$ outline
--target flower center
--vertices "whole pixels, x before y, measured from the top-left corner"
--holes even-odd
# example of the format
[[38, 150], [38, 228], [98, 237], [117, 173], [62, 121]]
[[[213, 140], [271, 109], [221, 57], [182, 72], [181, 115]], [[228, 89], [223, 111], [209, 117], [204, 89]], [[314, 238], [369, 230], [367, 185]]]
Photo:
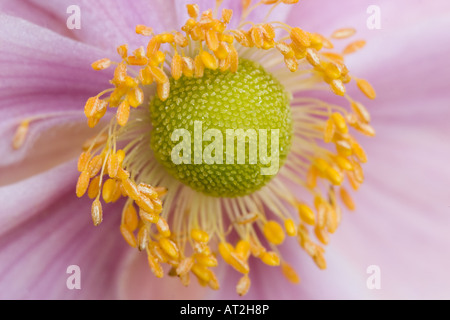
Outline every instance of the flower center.
[[181, 77], [177, 80], [171, 79], [171, 94], [165, 102], [156, 96], [150, 103], [152, 119], [151, 146], [157, 159], [175, 178], [194, 189], [209, 195], [223, 197], [232, 197], [250, 194], [267, 184], [276, 174], [286, 158], [290, 148], [292, 135], [291, 111], [288, 95], [284, 88], [274, 77], [255, 62], [241, 59], [237, 73], [206, 69], [202, 78]]

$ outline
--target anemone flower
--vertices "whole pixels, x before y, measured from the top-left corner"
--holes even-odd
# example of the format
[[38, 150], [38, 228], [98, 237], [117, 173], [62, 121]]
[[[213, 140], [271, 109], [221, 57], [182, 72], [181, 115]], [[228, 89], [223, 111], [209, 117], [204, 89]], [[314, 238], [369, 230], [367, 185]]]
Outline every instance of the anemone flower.
[[[184, 1], [0, 1], [0, 59], [1, 139], [0, 180], [0, 298], [8, 299], [218, 299], [242, 297], [256, 299], [449, 298], [449, 246], [448, 191], [447, 140], [449, 46], [445, 41], [450, 25], [450, 5], [444, 0], [426, 6], [420, 1], [383, 1], [329, 0], [197, 1], [197, 5]], [[228, 129], [241, 130], [232, 132], [238, 142], [224, 143]]]

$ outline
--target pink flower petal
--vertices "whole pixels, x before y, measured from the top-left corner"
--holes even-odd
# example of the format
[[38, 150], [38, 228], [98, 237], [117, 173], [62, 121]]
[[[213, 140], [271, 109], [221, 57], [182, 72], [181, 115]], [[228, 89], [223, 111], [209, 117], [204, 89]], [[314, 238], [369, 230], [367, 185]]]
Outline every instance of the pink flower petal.
[[[1, 209], [1, 219], [0, 258], [2, 262], [0, 269], [0, 294], [1, 298], [52, 299], [99, 299], [118, 298], [114, 289], [119, 266], [114, 262], [120, 260], [126, 246], [118, 231], [121, 210], [120, 206], [108, 206], [107, 217], [99, 227], [95, 228], [90, 218], [90, 199], [81, 200], [76, 198], [73, 181], [77, 178], [73, 161], [48, 172], [8, 187], [0, 188], [2, 202]], [[78, 265], [81, 269], [81, 290], [69, 290], [66, 285], [67, 278], [71, 275], [66, 272], [69, 265]]]

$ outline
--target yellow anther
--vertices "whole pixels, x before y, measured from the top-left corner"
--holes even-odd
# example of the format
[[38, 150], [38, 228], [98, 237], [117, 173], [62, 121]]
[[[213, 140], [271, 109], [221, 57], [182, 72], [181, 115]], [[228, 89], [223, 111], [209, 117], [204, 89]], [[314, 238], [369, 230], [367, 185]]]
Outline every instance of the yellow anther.
[[80, 175], [78, 179], [76, 187], [76, 191], [77, 197], [81, 197], [84, 195], [88, 188], [90, 179], [90, 174], [88, 170], [83, 170]]
[[216, 267], [218, 264], [217, 260], [213, 255], [209, 255], [196, 253], [194, 256], [197, 263], [206, 267]]
[[202, 280], [206, 283], [208, 283], [211, 278], [211, 270], [207, 269], [208, 268], [204, 266], [196, 263], [192, 266], [191, 270], [198, 278]]
[[146, 54], [148, 58], [150, 58], [154, 56], [159, 49], [161, 44], [158, 39], [157, 37], [154, 37], [148, 42]]
[[247, 260], [251, 252], [250, 249], [251, 249], [250, 242], [246, 240], [239, 240], [237, 244], [236, 243], [235, 252], [236, 254], [241, 256], [244, 260]]
[[107, 179], [103, 185], [102, 194], [103, 200], [107, 203], [111, 202], [114, 194], [115, 193], [116, 183], [114, 179]]
[[297, 234], [296, 226], [294, 220], [289, 218], [284, 221], [284, 224], [287, 236], [296, 236]]
[[300, 279], [293, 267], [286, 262], [282, 261], [284, 262], [281, 262], [281, 269], [282, 273], [288, 281], [289, 281], [294, 284], [296, 284], [300, 283]]
[[153, 66], [149, 66], [150, 71], [155, 81], [160, 84], [168, 82], [169, 80], [166, 74], [161, 68]]
[[173, 43], [175, 39], [174, 35], [171, 33], [163, 33], [156, 36], [158, 41], [161, 43]]
[[344, 61], [344, 57], [341, 55], [337, 53], [333, 52], [325, 52], [320, 54], [331, 60], [338, 63], [343, 63]]
[[275, 46], [280, 53], [282, 53], [285, 58], [293, 58], [294, 56], [294, 51], [292, 47], [286, 43], [284, 42], [277, 42]]
[[249, 290], [251, 283], [250, 279], [248, 275], [243, 275], [238, 282], [236, 287], [236, 291], [238, 295], [243, 296], [247, 294]]
[[307, 48], [309, 49], [306, 49], [306, 58], [309, 63], [313, 66], [315, 67], [319, 66], [321, 61], [320, 60], [319, 56], [316, 50], [311, 48]]
[[182, 60], [183, 75], [184, 75], [187, 77], [193, 77], [194, 73], [195, 64], [193, 59], [189, 57], [183, 57]]
[[228, 43], [222, 42], [220, 42], [220, 43], [217, 50], [214, 51], [214, 54], [218, 59], [223, 60], [227, 58], [231, 51], [231, 50], [227, 44]]
[[127, 67], [125, 63], [124, 62], [120, 62], [116, 68], [115, 68], [113, 81], [114, 83], [119, 84], [124, 82], [127, 75]]
[[123, 224], [121, 224], [120, 227], [120, 231], [122, 235], [125, 240], [130, 246], [134, 248], [137, 247], [137, 243], [136, 239], [134, 235], [127, 225]]
[[284, 241], [285, 237], [285, 234], [282, 227], [275, 221], [272, 220], [265, 223], [262, 230], [264, 235], [268, 241], [276, 245], [280, 245]]
[[308, 171], [307, 174], [307, 181], [306, 179], [307, 186], [309, 189], [313, 189], [317, 186], [317, 182], [318, 172], [316, 167], [312, 166], [311, 166]]
[[371, 125], [363, 123], [358, 123], [354, 126], [356, 130], [357, 130], [363, 134], [368, 136], [371, 137], [375, 136], [376, 134], [375, 130]]
[[338, 155], [334, 157], [334, 162], [338, 165], [340, 169], [348, 171], [353, 170], [353, 166], [351, 162], [346, 158], [342, 156]]
[[329, 242], [329, 237], [328, 233], [324, 229], [317, 226], [316, 226], [314, 230], [315, 234], [317, 238], [322, 244], [327, 245]]
[[170, 237], [171, 233], [169, 226], [167, 222], [164, 218], [160, 217], [157, 223], [156, 222], [157, 229], [160, 235], [167, 238]]
[[242, 46], [246, 47], [248, 47], [252, 46], [252, 41], [245, 31], [241, 30], [233, 30], [234, 36], [237, 42], [238, 41]]
[[341, 187], [340, 190], [340, 196], [342, 201], [349, 210], [355, 210], [355, 205], [350, 195], [345, 188]]
[[277, 253], [270, 251], [272, 252], [264, 252], [260, 257], [261, 261], [266, 264], [270, 266], [279, 266], [280, 264], [280, 258]]
[[210, 69], [215, 70], [219, 67], [217, 58], [206, 51], [202, 51], [201, 55], [200, 53], [200, 59], [201, 57], [202, 61], [206, 68]]
[[342, 81], [343, 80], [332, 80], [330, 83], [330, 87], [335, 94], [340, 96], [344, 96], [346, 92], [346, 89]]
[[326, 122], [325, 124], [324, 131], [324, 142], [326, 143], [330, 143], [332, 140], [334, 136], [335, 132], [335, 124], [333, 120], [334, 119], [329, 118]]
[[235, 252], [231, 252], [230, 257], [230, 261], [227, 263], [230, 265], [236, 270], [241, 273], [246, 274], [248, 274], [250, 270], [249, 271], [249, 267], [248, 262], [239, 255], [238, 256]]
[[153, 83], [153, 77], [149, 67], [147, 66], [139, 71], [139, 81], [144, 85], [149, 85]]
[[299, 0], [281, 0], [282, 3], [290, 5], [293, 4], [298, 3]]
[[161, 262], [166, 263], [168, 262], [170, 258], [166, 252], [163, 249], [158, 242], [152, 241], [151, 240], [148, 244], [148, 248], [152, 255], [153, 255]]
[[94, 225], [97, 226], [101, 223], [103, 218], [102, 211], [102, 207], [100, 201], [97, 199], [93, 201], [91, 209], [91, 215]]
[[170, 82], [167, 82], [163, 83], [158, 83], [157, 86], [157, 92], [158, 96], [161, 101], [164, 101], [168, 99], [170, 92]]
[[128, 228], [131, 231], [133, 231], [137, 229], [139, 221], [138, 218], [137, 212], [133, 204], [130, 204], [125, 208], [124, 213], [124, 223]]
[[150, 232], [148, 226], [144, 224], [143, 223], [138, 232], [137, 241], [139, 250], [142, 251], [146, 249], [148, 244], [150, 240]]
[[186, 47], [189, 43], [188, 39], [181, 33], [179, 32], [175, 32], [174, 35], [174, 42], [178, 45], [183, 48]]
[[345, 47], [342, 53], [345, 55], [353, 53], [361, 49], [366, 45], [366, 41], [362, 40], [358, 40], [351, 43]]
[[367, 98], [372, 99], [372, 100], [376, 98], [376, 93], [374, 89], [367, 80], [361, 79], [356, 79], [356, 82], [358, 87], [361, 91], [361, 92], [365, 94]]
[[355, 141], [352, 144], [352, 149], [353, 153], [361, 163], [366, 163], [368, 159], [366, 154], [362, 147]]
[[150, 253], [147, 251], [148, 262], [152, 272], [153, 272], [156, 277], [161, 278], [164, 276], [164, 272], [156, 257], [155, 257]]
[[153, 29], [150, 27], [143, 25], [137, 25], [135, 29], [136, 33], [145, 36], [151, 36], [153, 33]]
[[88, 99], [85, 105], [84, 110], [85, 115], [87, 118], [91, 118], [95, 116], [95, 115], [98, 110], [100, 99], [97, 97], [92, 97]]
[[364, 105], [358, 102], [352, 101], [351, 106], [352, 110], [356, 113], [360, 120], [365, 123], [370, 123], [371, 119], [370, 113], [368, 111], [364, 106]]
[[198, 5], [196, 4], [189, 4], [187, 5], [186, 5], [188, 13], [191, 18], [195, 19], [199, 16], [200, 10]]
[[226, 263], [230, 264], [230, 262], [232, 259], [231, 254], [234, 250], [233, 246], [230, 243], [226, 242], [220, 242], [218, 247], [219, 251], [220, 254]]
[[337, 39], [341, 39], [348, 38], [352, 36], [356, 33], [356, 30], [353, 28], [342, 28], [333, 32], [333, 33], [331, 36], [332, 38]]
[[223, 9], [222, 12], [222, 19], [224, 22], [224, 23], [228, 24], [231, 20], [233, 14], [233, 10], [229, 9]]
[[261, 29], [265, 38], [268, 40], [272, 40], [275, 38], [276, 34], [275, 35], [275, 30], [271, 24], [270, 23], [266, 23], [261, 26]]
[[167, 238], [162, 237], [161, 239], [160, 237], [159, 243], [161, 247], [164, 251], [166, 253], [172, 258], [174, 259], [178, 259], [179, 255], [179, 251], [175, 243]]
[[341, 70], [339, 66], [335, 63], [334, 62], [330, 62], [328, 63], [323, 63], [323, 70], [326, 76], [330, 79], [339, 79], [341, 76]]
[[215, 51], [218, 49], [219, 45], [219, 40], [217, 34], [218, 33], [211, 29], [207, 31], [206, 32], [206, 43], [208, 47], [211, 51]]
[[352, 148], [349, 142], [345, 140], [338, 140], [334, 143], [336, 143], [336, 149], [339, 155], [346, 157], [351, 156], [353, 152], [352, 149]]
[[122, 45], [118, 47], [117, 48], [117, 53], [123, 58], [121, 59], [125, 59], [127, 57], [128, 53], [128, 46], [129, 45], [126, 44]]
[[77, 169], [80, 173], [81, 172], [87, 168], [89, 161], [89, 160], [91, 156], [89, 152], [86, 151], [81, 153], [78, 159], [77, 165]]
[[123, 177], [121, 176], [122, 174], [120, 169], [119, 172], [118, 177], [120, 178], [122, 182], [122, 186], [125, 191], [126, 195], [132, 199], [136, 201], [140, 196], [139, 192], [136, 185], [128, 178], [122, 179]]
[[120, 104], [117, 111], [116, 116], [117, 123], [121, 126], [125, 126], [128, 121], [130, 112], [130, 105], [128, 101], [129, 100], [125, 100], [120, 103]]
[[342, 173], [331, 167], [328, 167], [325, 173], [327, 179], [334, 185], [341, 185], [343, 181], [344, 177], [343, 177]]
[[89, 161], [89, 162], [87, 167], [91, 178], [97, 175], [101, 169], [103, 162], [103, 158], [99, 155], [95, 156]]
[[319, 51], [320, 50], [324, 47], [324, 37], [316, 33], [308, 33], [310, 40], [310, 47], [315, 49]]
[[208, 233], [202, 230], [198, 229], [192, 229], [190, 233], [191, 238], [196, 241], [199, 242], [204, 243], [208, 243], [209, 241], [209, 237]]
[[253, 27], [250, 31], [251, 38], [253, 42], [257, 48], [262, 48], [264, 42], [262, 29], [259, 27]]
[[143, 66], [147, 64], [148, 63], [148, 59], [145, 57], [143, 57], [129, 56], [127, 59], [128, 64], [131, 65]]
[[117, 155], [113, 153], [110, 153], [108, 157], [107, 164], [108, 173], [111, 179], [117, 176], [117, 173], [119, 168], [119, 164]]
[[326, 221], [326, 226], [329, 233], [333, 234], [337, 229], [339, 223], [338, 218], [338, 216], [335, 209], [330, 206], [328, 206]]
[[183, 259], [182, 259], [176, 269], [176, 274], [180, 276], [180, 275], [187, 274], [191, 269], [194, 264], [194, 260], [192, 257], [188, 257]]
[[306, 48], [310, 46], [311, 42], [310, 43], [310, 38], [307, 32], [297, 27], [293, 28], [292, 28], [290, 32], [290, 37], [291, 39], [297, 46]]
[[164, 63], [165, 61], [165, 53], [161, 51], [157, 51], [150, 59], [149, 61], [149, 65], [156, 67]]
[[355, 173], [352, 171], [348, 171], [347, 174], [348, 180], [351, 186], [355, 191], [358, 190], [361, 184], [361, 183], [356, 180]]
[[293, 57], [289, 57], [291, 58], [285, 58], [284, 61], [288, 69], [292, 72], [293, 72], [297, 71], [298, 67], [298, 61]]
[[92, 199], [96, 198], [98, 195], [100, 188], [99, 182], [100, 178], [99, 176], [94, 177], [89, 185], [87, 193], [89, 198]]
[[346, 124], [345, 118], [340, 114], [341, 113], [335, 112], [331, 115], [331, 118], [333, 121], [335, 125], [337, 130], [341, 133], [345, 133], [344, 134], [348, 132], [348, 128]]
[[322, 251], [318, 251], [316, 255], [312, 257], [314, 258], [313, 259], [316, 264], [321, 270], [325, 270], [327, 266], [326, 261], [323, 255]]
[[139, 193], [139, 195], [137, 199], [135, 199], [137, 205], [143, 210], [148, 213], [153, 214], [157, 214], [155, 211], [153, 203], [151, 199], [141, 193]]
[[353, 172], [355, 176], [356, 181], [360, 183], [363, 183], [364, 179], [364, 173], [360, 164], [356, 161], [355, 161], [352, 163], [354, 168]]
[[182, 57], [177, 53], [174, 54], [171, 64], [171, 71], [172, 77], [176, 80], [180, 79], [182, 75]]
[[303, 203], [299, 203], [297, 206], [298, 212], [301, 220], [306, 223], [310, 225], [314, 225], [315, 223], [315, 215], [312, 209], [307, 205]]
[[130, 106], [135, 108], [142, 104], [144, 99], [144, 94], [141, 88], [137, 87], [134, 88], [128, 92], [127, 97], [128, 103], [129, 101]]
[[326, 171], [330, 166], [327, 161], [323, 160], [325, 159], [318, 158], [314, 160], [313, 164], [317, 169], [320, 173], [324, 174]]
[[144, 183], [140, 183], [137, 187], [139, 192], [143, 195], [153, 200], [157, 198], [158, 198], [159, 195], [156, 189], [150, 185]]
[[110, 59], [105, 58], [96, 61], [91, 65], [93, 69], [98, 71], [99, 70], [103, 70], [111, 66], [112, 63]]
[[239, 59], [237, 51], [234, 47], [234, 46], [231, 45], [230, 50], [231, 48], [230, 56], [229, 54], [230, 64], [230, 71], [234, 73], [235, 72], [237, 72], [239, 64]]

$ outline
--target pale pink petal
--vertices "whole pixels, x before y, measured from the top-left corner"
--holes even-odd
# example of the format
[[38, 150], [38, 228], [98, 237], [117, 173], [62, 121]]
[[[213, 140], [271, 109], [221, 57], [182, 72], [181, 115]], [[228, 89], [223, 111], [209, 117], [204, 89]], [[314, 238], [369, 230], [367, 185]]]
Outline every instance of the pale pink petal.
[[[115, 281], [120, 271], [116, 262], [121, 259], [127, 246], [121, 237], [118, 228], [121, 210], [120, 205], [106, 207], [107, 213], [103, 223], [98, 227], [94, 227], [90, 218], [90, 201], [77, 199], [74, 190], [74, 183], [77, 174], [74, 169], [75, 164], [73, 161], [12, 186], [0, 188], [2, 202], [1, 207], [1, 219], [0, 258], [2, 262], [0, 269], [0, 296], [4, 299], [116, 299]], [[66, 283], [68, 276], [67, 269], [71, 264], [81, 267], [81, 290], [68, 290]]]

